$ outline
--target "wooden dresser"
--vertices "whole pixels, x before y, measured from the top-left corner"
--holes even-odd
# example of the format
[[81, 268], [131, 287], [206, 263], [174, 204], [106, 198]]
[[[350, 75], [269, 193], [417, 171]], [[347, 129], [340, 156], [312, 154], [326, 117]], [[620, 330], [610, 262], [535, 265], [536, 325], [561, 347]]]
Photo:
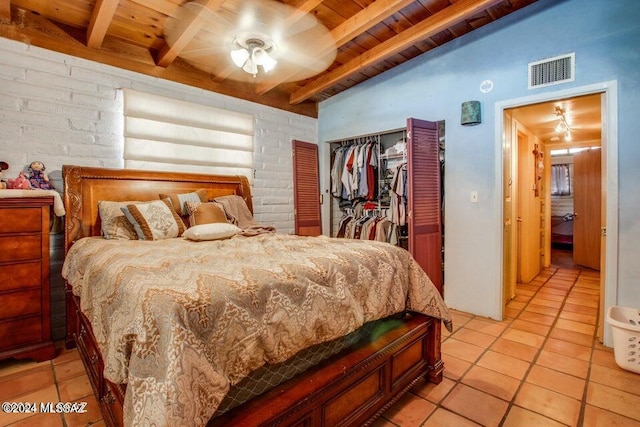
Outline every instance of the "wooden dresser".
[[55, 348], [51, 339], [49, 239], [50, 213], [53, 197], [25, 197], [23, 198], [0, 198], [0, 359], [11, 358], [32, 358], [39, 362], [55, 357]]

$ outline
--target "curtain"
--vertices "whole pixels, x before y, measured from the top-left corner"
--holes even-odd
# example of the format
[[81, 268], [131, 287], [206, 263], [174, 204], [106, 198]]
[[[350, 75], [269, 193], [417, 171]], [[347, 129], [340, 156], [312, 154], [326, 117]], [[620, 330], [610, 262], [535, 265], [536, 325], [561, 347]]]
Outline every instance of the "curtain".
[[141, 92], [128, 89], [124, 89], [124, 168], [210, 174], [245, 175], [251, 183], [253, 177], [253, 146], [254, 124], [253, 116], [212, 107]]
[[571, 194], [570, 169], [571, 164], [559, 164], [551, 166], [551, 195], [559, 196]]

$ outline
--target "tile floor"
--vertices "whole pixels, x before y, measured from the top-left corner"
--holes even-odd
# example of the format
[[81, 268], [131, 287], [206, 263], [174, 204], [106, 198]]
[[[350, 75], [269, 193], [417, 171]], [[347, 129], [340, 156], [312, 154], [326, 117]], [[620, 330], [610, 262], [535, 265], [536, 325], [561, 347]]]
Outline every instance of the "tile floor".
[[82, 414], [49, 414], [45, 413], [31, 414], [8, 414], [0, 411], [0, 426], [25, 427], [65, 427], [88, 426], [103, 427], [102, 416], [78, 352], [74, 349], [69, 351], [59, 347], [57, 356], [53, 360], [38, 363], [26, 360], [17, 361], [11, 360], [0, 362], [0, 402], [36, 402], [38, 409], [41, 402], [86, 402], [86, 412]]
[[445, 367], [444, 378], [440, 385], [420, 384], [375, 422], [375, 427], [447, 426], [502, 426], [506, 427], [545, 426], [640, 426], [640, 375], [623, 370], [615, 364], [613, 350], [604, 347], [595, 340], [599, 297], [599, 272], [567, 268], [561, 263], [542, 272], [530, 283], [517, 285], [517, 296], [507, 305], [505, 321], [499, 322], [459, 312], [454, 312], [454, 331], [450, 334], [444, 329], [442, 350]]
[[[439, 427], [490, 426], [520, 427], [531, 426], [640, 426], [640, 376], [616, 367], [612, 349], [602, 347], [595, 339], [599, 293], [599, 273], [560, 266], [542, 271], [531, 283], [518, 285], [517, 296], [507, 307], [505, 321], [499, 322], [460, 312], [454, 312], [454, 331], [450, 334], [444, 330], [442, 350], [445, 369], [442, 384], [419, 384], [376, 422], [375, 427], [401, 426], [435, 426]], [[0, 362], [0, 402], [87, 402], [87, 412], [83, 414], [54, 415], [50, 414], [25, 415], [0, 413], [0, 426], [104, 426], [100, 412], [76, 350], [68, 351], [61, 349], [55, 359], [47, 362], [11, 361]]]

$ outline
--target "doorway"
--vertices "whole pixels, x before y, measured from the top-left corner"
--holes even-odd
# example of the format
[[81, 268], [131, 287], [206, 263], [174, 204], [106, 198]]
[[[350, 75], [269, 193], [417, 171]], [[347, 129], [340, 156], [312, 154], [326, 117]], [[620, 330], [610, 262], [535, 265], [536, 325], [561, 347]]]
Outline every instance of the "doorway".
[[[503, 240], [501, 261], [503, 270], [502, 301], [504, 311], [504, 304], [514, 292], [521, 264], [518, 237], [522, 237], [517, 206], [528, 203], [518, 199], [526, 198], [533, 201], [539, 212], [539, 226], [539, 235], [530, 234], [540, 245], [540, 250], [535, 255], [542, 268], [551, 265], [551, 212], [553, 205], [550, 195], [551, 173], [551, 148], [559, 149], [566, 145], [571, 148], [601, 146], [603, 190], [601, 202], [602, 223], [601, 248], [601, 296], [599, 337], [608, 345], [609, 337], [603, 326], [604, 308], [614, 301], [617, 291], [615, 284], [617, 273], [614, 268], [606, 269], [606, 265], [617, 266], [617, 254], [614, 249], [617, 244], [617, 219], [614, 213], [617, 208], [617, 191], [615, 184], [617, 173], [617, 139], [616, 82], [610, 82], [603, 85], [579, 88], [503, 102], [496, 104], [496, 115], [499, 126], [501, 146], [499, 151], [502, 180], [500, 184], [503, 196], [503, 214], [502, 218]], [[558, 121], [554, 109], [556, 105], [564, 105], [568, 111], [573, 103], [586, 96], [597, 99], [599, 121], [597, 138], [579, 138], [577, 129], [571, 129], [571, 145], [562, 136], [552, 141], [553, 135], [530, 131], [537, 128], [519, 114], [518, 110], [538, 108], [551, 108], [551, 114], [547, 114], [546, 127], [552, 126]], [[517, 152], [531, 147], [523, 147], [523, 135], [544, 146], [541, 167], [543, 173], [533, 185], [521, 187], [518, 178], [521, 173], [529, 175], [531, 171], [523, 171]], [[523, 188], [528, 192], [535, 190], [538, 183], [540, 192], [537, 198], [522, 194]], [[508, 156], [515, 160], [509, 164]], [[548, 132], [557, 132], [553, 128]]]

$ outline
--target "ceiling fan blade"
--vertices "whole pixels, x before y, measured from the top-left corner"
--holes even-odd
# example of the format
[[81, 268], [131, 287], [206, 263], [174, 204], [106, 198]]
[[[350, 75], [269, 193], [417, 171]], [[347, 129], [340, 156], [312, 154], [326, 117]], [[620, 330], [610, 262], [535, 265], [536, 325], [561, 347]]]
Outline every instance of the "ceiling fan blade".
[[298, 13], [296, 9], [284, 3], [272, 0], [228, 0], [209, 6], [212, 2], [199, 0], [183, 4], [176, 15], [168, 19], [165, 28], [165, 39], [169, 45], [180, 42], [181, 47], [179, 55], [194, 66], [215, 74], [219, 73], [224, 78], [246, 80], [247, 72], [230, 72], [228, 67], [233, 65], [229, 52], [238, 48], [238, 44], [246, 48], [259, 43], [278, 64], [266, 75], [262, 70], [252, 78], [272, 79], [281, 82], [293, 81], [313, 76], [325, 70], [334, 61], [337, 49], [328, 29], [312, 15]]
[[216, 26], [225, 26], [232, 27], [235, 25], [236, 17], [232, 15], [230, 16], [224, 5], [229, 2], [224, 2], [221, 6], [214, 10], [197, 1], [193, 1], [183, 5], [181, 9], [185, 9], [189, 13], [193, 15], [197, 15], [207, 20], [209, 24]]

